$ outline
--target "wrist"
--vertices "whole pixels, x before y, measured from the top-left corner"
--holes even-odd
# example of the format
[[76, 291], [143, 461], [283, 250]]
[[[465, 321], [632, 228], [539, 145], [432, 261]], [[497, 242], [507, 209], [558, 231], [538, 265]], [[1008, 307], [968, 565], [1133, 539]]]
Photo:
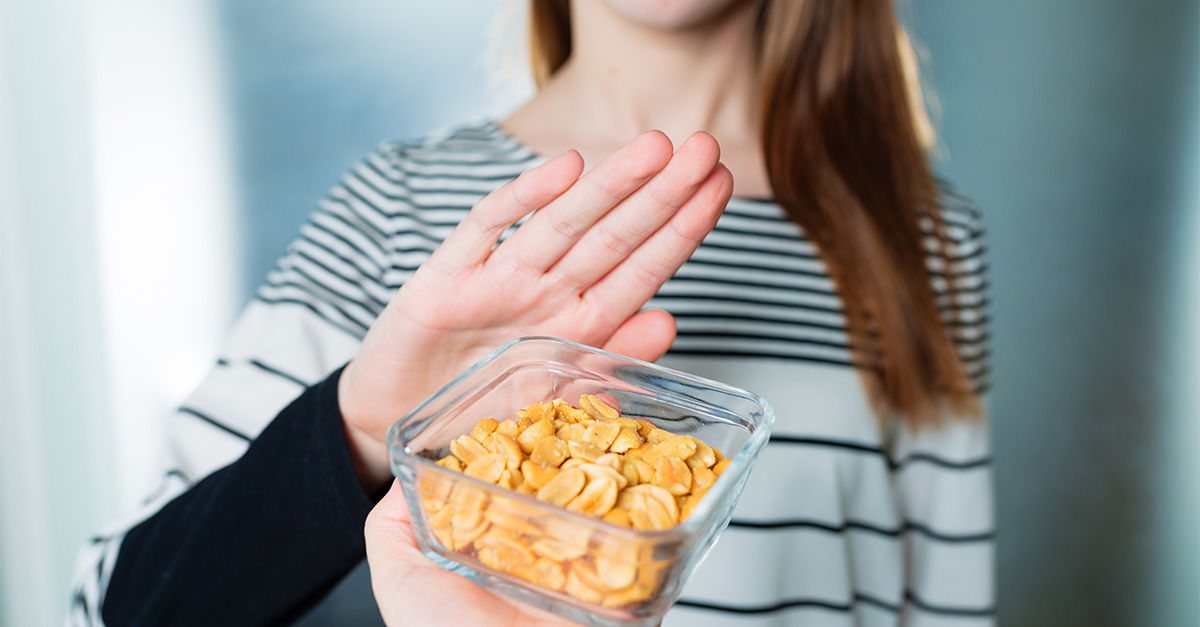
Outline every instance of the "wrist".
[[356, 428], [351, 424], [343, 420], [343, 428], [352, 464], [360, 485], [366, 495], [373, 497], [379, 495], [392, 480], [386, 444], [371, 435]]
[[353, 392], [353, 361], [344, 368], [338, 383], [338, 403], [343, 425], [343, 431], [352, 464], [360, 485], [367, 495], [377, 495], [392, 480], [386, 444], [382, 437], [358, 426], [362, 417], [356, 414], [355, 396]]

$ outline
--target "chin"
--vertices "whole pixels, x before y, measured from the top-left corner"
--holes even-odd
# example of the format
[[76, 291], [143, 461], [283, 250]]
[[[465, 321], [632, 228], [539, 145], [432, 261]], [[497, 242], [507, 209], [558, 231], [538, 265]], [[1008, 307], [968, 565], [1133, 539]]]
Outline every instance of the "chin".
[[612, 10], [627, 19], [647, 27], [665, 30], [683, 30], [703, 25], [725, 14], [736, 7], [752, 3], [755, 0], [603, 0]]

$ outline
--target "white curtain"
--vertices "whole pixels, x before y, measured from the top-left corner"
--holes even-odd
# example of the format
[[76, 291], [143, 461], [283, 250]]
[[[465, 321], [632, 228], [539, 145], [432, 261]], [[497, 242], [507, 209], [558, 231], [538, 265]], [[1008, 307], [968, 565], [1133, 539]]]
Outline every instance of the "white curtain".
[[60, 624], [68, 603], [76, 550], [94, 531], [135, 505], [157, 475], [161, 420], [197, 380], [214, 357], [232, 316], [233, 231], [226, 119], [210, 3], [194, 0], [160, 3], [143, 0], [0, 0], [0, 356], [0, 624], [16, 626]]

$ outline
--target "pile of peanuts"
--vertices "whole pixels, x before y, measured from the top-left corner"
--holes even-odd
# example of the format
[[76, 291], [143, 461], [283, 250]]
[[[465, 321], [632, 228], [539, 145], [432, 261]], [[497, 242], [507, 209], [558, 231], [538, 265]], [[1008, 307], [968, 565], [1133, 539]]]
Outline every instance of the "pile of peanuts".
[[[573, 511], [637, 530], [665, 530], [686, 519], [729, 464], [720, 451], [695, 438], [672, 434], [646, 421], [620, 416], [618, 411], [591, 394], [581, 396], [578, 409], [558, 399], [528, 406], [517, 412], [516, 420], [484, 419], [450, 443], [450, 454], [438, 460], [436, 464]], [[615, 540], [614, 536], [593, 536], [588, 528], [558, 519], [537, 516], [515, 499], [490, 498], [484, 491], [465, 483], [428, 478], [422, 485], [423, 503], [432, 533], [447, 549], [476, 558], [485, 565], [554, 591], [564, 591], [577, 599], [617, 609], [652, 598], [671, 562], [652, 559], [650, 546]]]

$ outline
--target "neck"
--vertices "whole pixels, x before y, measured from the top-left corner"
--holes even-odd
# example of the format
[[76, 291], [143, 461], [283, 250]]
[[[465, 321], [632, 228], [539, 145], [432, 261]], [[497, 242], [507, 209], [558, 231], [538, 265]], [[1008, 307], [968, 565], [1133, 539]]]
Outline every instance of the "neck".
[[755, 2], [739, 2], [724, 13], [688, 28], [660, 29], [640, 24], [613, 11], [605, 1], [589, 0], [572, 3], [572, 51], [568, 60], [537, 93], [533, 100], [502, 123], [509, 131], [542, 154], [556, 154], [571, 147], [580, 151], [589, 167], [642, 131], [660, 129], [678, 146], [694, 132], [704, 129], [721, 143], [722, 159], [735, 175], [735, 193], [769, 195], [761, 153], [758, 83], [756, 73]]
[[717, 136], [757, 132], [754, 24], [754, 3], [747, 2], [705, 24], [679, 31], [666, 31], [630, 23], [602, 1], [573, 2], [573, 54], [548, 89], [562, 89], [573, 94], [582, 117], [625, 138], [653, 127], [664, 131], [677, 145], [697, 130], [705, 130]]

